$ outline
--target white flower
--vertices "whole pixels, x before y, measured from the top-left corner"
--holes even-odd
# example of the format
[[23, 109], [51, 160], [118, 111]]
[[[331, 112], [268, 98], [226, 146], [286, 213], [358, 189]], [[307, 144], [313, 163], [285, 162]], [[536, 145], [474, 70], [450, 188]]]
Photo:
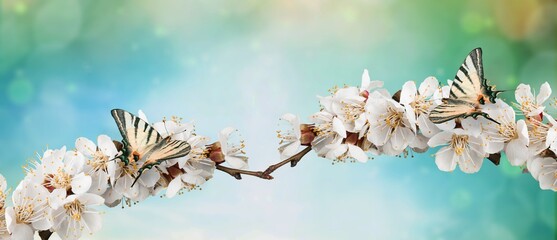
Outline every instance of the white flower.
[[281, 155], [281, 159], [286, 159], [292, 156], [297, 153], [299, 148], [301, 145], [301, 138], [300, 119], [296, 116], [292, 114], [288, 113], [282, 116], [281, 119], [287, 121], [293, 128], [289, 131], [278, 131], [278, 136], [280, 140], [280, 144], [279, 151]]
[[500, 123], [498, 124], [488, 120], [483, 121], [482, 128], [484, 130], [482, 135], [484, 138], [486, 145], [486, 152], [492, 154], [500, 152], [504, 149], [504, 150], [511, 165], [516, 166], [520, 166], [524, 165], [529, 157], [529, 151], [528, 147], [529, 143], [529, 139], [527, 126], [525, 120], [520, 120], [516, 122], [514, 109], [501, 100], [494, 104], [490, 104], [484, 111], [490, 115], [494, 119]]
[[325, 157], [327, 153], [331, 150], [331, 144], [336, 143], [347, 137], [347, 133], [344, 125], [341, 120], [330, 113], [325, 111], [322, 111], [315, 114], [310, 117], [311, 121], [314, 122], [314, 126], [313, 130], [316, 135], [315, 139], [311, 143], [312, 147], [320, 157]]
[[179, 191], [185, 188], [189, 190], [195, 189], [203, 184], [212, 177], [215, 167], [215, 163], [209, 159], [205, 159], [200, 161], [188, 161], [183, 168], [174, 168], [174, 171], [170, 172], [169, 170], [169, 175], [174, 178], [168, 185], [166, 192], [166, 196], [170, 198], [174, 197]]
[[164, 138], [170, 136], [174, 140], [182, 140], [184, 141], [192, 137], [195, 128], [194, 127], [193, 123], [182, 123], [180, 118], [176, 117], [171, 117], [171, 120], [162, 120], [164, 121], [154, 123], [153, 126], [158, 133]]
[[466, 173], [474, 173], [480, 170], [485, 154], [485, 145], [482, 138], [476, 137], [466, 134], [465, 130], [456, 129], [454, 133], [444, 131], [437, 134], [430, 139], [428, 143], [429, 147], [436, 147], [442, 145], [449, 145], [441, 148], [435, 155], [435, 162], [439, 169], [443, 171], [453, 171], [458, 163], [461, 170]]
[[371, 94], [366, 106], [367, 116], [370, 126], [367, 134], [368, 140], [377, 146], [382, 146], [386, 148], [394, 150], [394, 152], [388, 152], [384, 150], [386, 154], [400, 153], [414, 140], [415, 134], [412, 127], [405, 114], [405, 109], [397, 102], [377, 92]]
[[5, 199], [7, 195], [6, 189], [7, 191], [7, 183], [4, 177], [0, 173], [0, 210], [3, 210], [5, 205]]
[[546, 82], [540, 86], [540, 91], [535, 99], [530, 89], [530, 85], [524, 84], [520, 84], [517, 88], [515, 92], [515, 97], [519, 105], [520, 110], [524, 113], [525, 116], [532, 117], [543, 113], [545, 106], [543, 106], [544, 102], [550, 97], [552, 91], [549, 84]]
[[[135, 184], [133, 184], [138, 173], [138, 170], [142, 163], [141, 161], [139, 162], [130, 162], [130, 164], [126, 165], [120, 161], [114, 171], [114, 175], [109, 177], [112, 179], [116, 179], [113, 188], [110, 199], [119, 199], [124, 197], [132, 201], [137, 202], [144, 200], [150, 195], [152, 190], [161, 177], [159, 171], [155, 168], [145, 170], [141, 175]], [[111, 203], [108, 199], [106, 203]]]
[[8, 239], [9, 237], [9, 231], [8, 233], [5, 217], [5, 208], [4, 210], [5, 204], [5, 200], [7, 195], [6, 190], [7, 192], [7, 183], [4, 177], [0, 174], [0, 239]]
[[239, 169], [244, 169], [248, 168], [248, 162], [247, 164], [248, 158], [242, 155], [246, 152], [244, 152], [243, 149], [245, 146], [242, 140], [239, 144], [233, 144], [229, 142], [232, 133], [236, 132], [237, 130], [233, 128], [229, 127], [222, 130], [219, 134], [219, 141], [221, 148], [222, 154], [224, 155], [224, 159], [231, 167]]
[[86, 175], [83, 170], [85, 160], [83, 154], [78, 151], [66, 151], [65, 146], [60, 149], [46, 151], [40, 161], [40, 164], [37, 164], [36, 169], [29, 171], [27, 178], [31, 178], [34, 182], [41, 183], [51, 192], [55, 189], [63, 189], [78, 194], [83, 193], [88, 191], [92, 183], [91, 177]]
[[557, 154], [557, 121], [556, 121], [549, 115], [545, 115], [548, 120], [550, 123], [551, 127], [547, 130], [547, 134], [546, 138], [545, 147], [550, 149], [553, 153]]
[[362, 74], [360, 89], [359, 89], [361, 94], [362, 93], [368, 92], [369, 95], [369, 91], [383, 87], [384, 83], [381, 81], [376, 80], [372, 81], [370, 79], [369, 73], [367, 69], [364, 69], [363, 73]]
[[8, 231], [12, 234], [12, 239], [33, 239], [33, 235], [36, 230], [48, 230], [52, 225], [51, 210], [48, 206], [48, 202], [47, 200], [49, 193], [43, 186], [26, 178], [18, 186], [13, 193], [12, 198], [13, 206], [6, 209], [6, 222]]
[[[109, 170], [114, 171], [117, 164], [114, 160], [119, 153], [110, 137], [106, 135], [100, 135], [97, 139], [98, 147], [89, 139], [81, 137], [76, 140], [76, 149], [84, 155], [86, 159], [85, 163], [84, 172], [91, 176], [92, 182], [89, 192], [99, 195], [103, 194], [109, 186]], [[110, 180], [114, 182], [115, 178]]]
[[528, 169], [534, 178], [539, 181], [540, 188], [545, 190], [550, 189], [557, 192], [557, 161], [552, 158], [540, 158], [533, 159], [528, 165]]
[[353, 87], [345, 87], [336, 90], [332, 96], [329, 96], [320, 98], [320, 102], [325, 110], [337, 116], [344, 124], [346, 129], [351, 132], [357, 132], [361, 130], [367, 122], [365, 114], [365, 109], [366, 101], [369, 95], [369, 90], [383, 87], [383, 82], [379, 81], [371, 81], [367, 70], [363, 71], [362, 78], [361, 88]]
[[53, 228], [62, 239], [79, 239], [84, 233], [92, 234], [101, 229], [102, 221], [100, 214], [91, 207], [103, 204], [105, 200], [100, 196], [90, 193], [86, 193], [75, 195], [66, 196], [66, 192], [58, 190], [53, 191], [49, 199], [53, 210], [54, 223]]
[[326, 158], [341, 162], [343, 162], [347, 159], [351, 158], [364, 163], [368, 161], [368, 155], [359, 147], [353, 144], [347, 143], [343, 143], [337, 142], [339, 143], [334, 143], [329, 146], [331, 150], [326, 153]]
[[439, 132], [439, 128], [429, 120], [429, 112], [437, 105], [432, 97], [439, 88], [437, 79], [433, 77], [427, 77], [420, 85], [419, 89], [416, 89], [416, 85], [413, 81], [409, 81], [404, 84], [401, 91], [400, 102], [405, 107], [407, 118], [414, 131], [416, 131], [415, 126], [417, 124], [422, 134], [427, 137], [431, 137]]
[[[538, 155], [552, 145], [554, 140], [553, 138], [554, 134], [552, 132], [552, 126], [534, 118], [530, 118], [526, 123], [527, 123], [530, 142], [529, 145], [529, 151], [531, 156]], [[550, 115], [544, 115], [549, 121], [553, 126], [557, 125], [553, 119]]]
[[[166, 197], [171, 198], [183, 189], [191, 190], [200, 186], [213, 177], [214, 171], [216, 167], [215, 162], [209, 159], [210, 150], [206, 147], [209, 140], [207, 137], [192, 135], [186, 139], [191, 147], [190, 153], [185, 157], [185, 161], [179, 161], [170, 166], [161, 169], [166, 180], [169, 181], [166, 191]], [[224, 154], [220, 157], [224, 160]]]
[[4, 240], [10, 239], [10, 234], [7, 228], [7, 226], [5, 216], [5, 209], [0, 209], [0, 239], [6, 239]]

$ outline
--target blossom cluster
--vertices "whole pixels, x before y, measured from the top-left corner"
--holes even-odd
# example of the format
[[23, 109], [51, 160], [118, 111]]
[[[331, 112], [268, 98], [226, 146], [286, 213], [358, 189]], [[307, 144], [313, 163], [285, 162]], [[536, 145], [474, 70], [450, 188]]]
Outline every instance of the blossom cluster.
[[[27, 174], [11, 194], [11, 205], [6, 207], [7, 187], [5, 179], [0, 174], [0, 239], [32, 239], [36, 231], [56, 233], [62, 239], [78, 239], [84, 234], [91, 234], [98, 231], [102, 225], [101, 213], [97, 210], [97, 206], [104, 205], [111, 207], [122, 205], [122, 207], [137, 203], [149, 197], [159, 195], [164, 189], [166, 197], [172, 197], [181, 192], [197, 189], [208, 180], [212, 178], [216, 165], [226, 162], [234, 168], [247, 168], [247, 157], [244, 156], [243, 143], [232, 143], [229, 139], [236, 131], [232, 128], [226, 128], [219, 133], [219, 141], [210, 144], [207, 137], [196, 135], [193, 123], [181, 123], [181, 119], [175, 117], [151, 124], [162, 136], [177, 140], [187, 141], [191, 147], [190, 153], [184, 157], [165, 161], [156, 167], [145, 171], [140, 176], [136, 184], [132, 184], [137, 176], [141, 161], [125, 164], [118, 158], [123, 152], [118, 148], [123, 144], [105, 135], [98, 136], [96, 143], [84, 137], [78, 138], [75, 142], [75, 148], [70, 150], [65, 147], [47, 150], [25, 168]], [[145, 115], [140, 111], [138, 116], [147, 122]]]
[[[458, 166], [465, 174], [478, 172], [486, 158], [499, 165], [501, 154], [505, 154], [511, 166], [519, 166], [538, 180], [541, 188], [557, 191], [557, 122], [547, 113], [545, 104], [552, 93], [548, 82], [542, 85], [538, 94], [534, 96], [529, 85], [520, 84], [515, 92], [516, 101], [510, 105], [501, 99], [480, 106], [481, 110], [486, 113], [498, 123], [482, 117], [459, 118], [439, 124], [434, 124], [429, 118], [430, 112], [437, 106], [443, 103], [443, 98], [449, 98], [452, 83], [450, 79], [443, 87], [435, 77], [428, 77], [418, 85], [413, 81], [406, 82], [400, 91], [393, 94], [383, 88], [383, 81], [371, 81], [367, 70], [364, 70], [360, 87], [348, 86], [331, 89], [331, 95], [319, 98], [321, 110], [310, 116], [310, 123], [302, 124], [299, 117], [289, 113], [281, 117], [291, 125], [279, 132], [281, 157], [286, 159], [296, 154], [301, 146], [310, 146], [321, 157], [337, 162], [355, 161], [366, 162], [370, 155], [400, 155], [407, 156], [411, 151], [420, 153], [432, 148], [439, 147], [435, 155], [435, 163], [441, 171], [453, 171]], [[525, 116], [518, 120], [517, 115]], [[516, 106], [518, 115], [512, 105]]]
[[[319, 97], [321, 110], [311, 116], [309, 123], [303, 123], [295, 114], [286, 114], [280, 117], [290, 125], [285, 129], [278, 131], [280, 142], [279, 151], [284, 162], [298, 160], [311, 148], [321, 157], [331, 159], [333, 163], [348, 162], [366, 162], [371, 155], [407, 156], [413, 152], [421, 153], [436, 147], [435, 163], [441, 171], [453, 171], [458, 166], [465, 174], [478, 172], [486, 158], [498, 164], [503, 153], [511, 165], [521, 167], [539, 181], [540, 188], [557, 191], [557, 121], [548, 114], [546, 103], [552, 92], [548, 83], [542, 85], [537, 95], [533, 94], [529, 85], [520, 84], [515, 91], [515, 102], [509, 104], [501, 99], [479, 106], [492, 120], [481, 117], [459, 118], [435, 125], [429, 118], [430, 112], [450, 96], [452, 80], [443, 85], [434, 77], [428, 77], [418, 85], [413, 81], [406, 82], [400, 91], [391, 94], [381, 81], [372, 81], [365, 69], [360, 87], [348, 86], [332, 89], [329, 96]], [[73, 149], [63, 148], [46, 150], [26, 167], [26, 175], [11, 194], [4, 177], [0, 174], [0, 239], [32, 239], [36, 233], [56, 233], [61, 239], [77, 239], [86, 234], [91, 234], [102, 228], [102, 218], [97, 206], [130, 206], [152, 196], [164, 195], [170, 197], [196, 189], [213, 177], [213, 171], [226, 169], [236, 171], [228, 173], [240, 179], [236, 174], [248, 174], [266, 179], [273, 179], [269, 174], [276, 169], [274, 165], [264, 172], [242, 171], [248, 167], [243, 141], [234, 142], [235, 128], [225, 128], [218, 135], [218, 141], [211, 143], [207, 137], [196, 135], [193, 123], [182, 123], [180, 118], [173, 117], [150, 125], [163, 137], [187, 142], [190, 147], [189, 153], [183, 157], [163, 161], [158, 165], [139, 173], [146, 160], [139, 158], [125, 162], [121, 160], [123, 143], [105, 135], [98, 136], [95, 142], [83, 137], [78, 138]], [[139, 110], [138, 117], [149, 123], [144, 113]], [[218, 166], [227, 163], [231, 168]], [[305, 150], [300, 151], [300, 146], [306, 146]]]

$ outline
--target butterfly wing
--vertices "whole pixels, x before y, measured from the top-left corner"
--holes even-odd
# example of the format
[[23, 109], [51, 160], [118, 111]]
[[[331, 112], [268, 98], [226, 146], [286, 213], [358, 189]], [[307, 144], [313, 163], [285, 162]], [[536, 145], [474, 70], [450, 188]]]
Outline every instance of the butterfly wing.
[[189, 153], [192, 147], [185, 141], [177, 140], [172, 140], [168, 137], [155, 144], [147, 146], [143, 149], [143, 153], [140, 161], [144, 162], [138, 171], [138, 175], [136, 176], [132, 186], [133, 187], [138, 180], [146, 169], [150, 169], [154, 166], [158, 165], [164, 161], [175, 158], [183, 157]]
[[139, 170], [140, 173], [147, 168], [152, 168], [152, 167], [161, 163], [166, 160], [182, 157], [186, 155], [191, 151], [191, 147], [186, 141], [176, 140], [171, 140], [170, 138], [166, 138], [151, 147], [142, 155], [142, 159], [144, 162], [142, 166]]
[[475, 105], [465, 101], [448, 98], [449, 99], [444, 99], [444, 103], [440, 105], [433, 109], [430, 113], [429, 118], [433, 123], [438, 124], [449, 121], [454, 119], [463, 117], [464, 118], [473, 115], [476, 111]]
[[131, 147], [132, 151], [144, 152], [146, 147], [156, 144], [162, 140], [161, 135], [151, 126], [146, 122], [140, 118], [124, 110], [120, 109], [113, 109], [111, 113], [126, 144]]
[[470, 52], [458, 70], [453, 83], [450, 90], [450, 98], [467, 102], [473, 104], [479, 104], [478, 100], [480, 95], [484, 94], [483, 90], [481, 90], [485, 88], [482, 86], [486, 85], [483, 73], [482, 53], [481, 48], [476, 48]]
[[450, 90], [449, 98], [443, 99], [444, 103], [436, 107], [430, 114], [430, 120], [434, 123], [439, 124], [457, 118], [476, 117], [480, 115], [492, 121], [498, 123], [483, 112], [478, 110], [478, 106], [488, 100], [494, 104], [497, 92], [492, 90], [492, 86], [489, 86], [484, 76], [482, 54], [481, 48], [476, 48], [469, 53], [458, 70]]

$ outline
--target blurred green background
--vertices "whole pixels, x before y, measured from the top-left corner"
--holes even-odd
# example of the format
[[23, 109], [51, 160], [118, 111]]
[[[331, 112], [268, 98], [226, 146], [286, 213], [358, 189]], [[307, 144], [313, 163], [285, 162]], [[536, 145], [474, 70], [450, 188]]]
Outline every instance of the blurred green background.
[[[12, 188], [23, 178], [22, 165], [46, 148], [73, 147], [76, 137], [84, 136], [93, 139], [104, 133], [120, 138], [108, 110], [118, 107], [134, 112], [142, 108], [152, 120], [174, 115], [195, 121], [199, 134], [215, 137], [219, 130], [228, 126], [238, 127], [245, 139], [252, 169], [262, 169], [278, 160], [276, 131], [279, 116], [288, 111], [305, 117], [320, 109], [315, 95], [325, 95], [333, 85], [358, 85], [363, 68], [369, 68], [372, 79], [385, 81], [388, 89], [394, 93], [407, 80], [420, 81], [432, 74], [442, 81], [452, 78], [467, 53], [474, 47], [483, 47], [486, 77], [500, 89], [513, 89], [521, 82], [531, 84], [536, 91], [545, 80], [556, 86], [557, 48], [556, 44], [557, 2], [548, 0], [399, 1], [392, 0], [330, 1], [323, 0], [285, 1], [201, 1], [185, 0], [163, 1], [61, 0], [0, 0], [0, 153], [0, 172], [6, 176]], [[498, 168], [486, 161], [479, 173], [473, 175], [439, 172], [429, 152], [406, 159], [381, 157], [367, 163], [334, 165], [311, 154], [295, 168], [278, 170], [272, 182], [247, 177], [239, 182], [220, 172], [199, 191], [190, 192], [172, 199], [152, 198], [132, 208], [105, 209], [103, 229], [89, 239], [462, 239], [552, 239], [555, 231], [555, 193], [540, 190], [536, 181], [504, 161]], [[503, 96], [509, 101], [515, 100], [511, 91]]]

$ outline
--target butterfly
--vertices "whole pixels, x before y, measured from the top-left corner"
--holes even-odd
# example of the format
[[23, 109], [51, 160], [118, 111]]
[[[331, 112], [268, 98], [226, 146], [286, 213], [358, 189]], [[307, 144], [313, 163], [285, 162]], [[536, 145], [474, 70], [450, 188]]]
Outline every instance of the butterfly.
[[191, 147], [186, 141], [176, 140], [172, 140], [169, 136], [164, 138], [149, 124], [140, 118], [122, 109], [112, 109], [111, 113], [123, 138], [122, 143], [122, 154], [118, 157], [128, 166], [131, 162], [143, 162], [142, 166], [138, 169], [138, 174], [134, 181], [133, 186], [144, 171], [162, 163], [163, 162], [170, 159], [182, 157], [190, 153]]
[[459, 118], [463, 118], [472, 117], [476, 119], [479, 115], [485, 118], [498, 124], [500, 124], [486, 113], [481, 111], [480, 106], [486, 103], [495, 103], [497, 96], [501, 91], [495, 91], [493, 86], [488, 85], [484, 76], [482, 60], [482, 52], [481, 48], [476, 48], [470, 52], [458, 70], [450, 90], [449, 98], [443, 98], [443, 103], [432, 110], [428, 118], [434, 123], [438, 124]]

